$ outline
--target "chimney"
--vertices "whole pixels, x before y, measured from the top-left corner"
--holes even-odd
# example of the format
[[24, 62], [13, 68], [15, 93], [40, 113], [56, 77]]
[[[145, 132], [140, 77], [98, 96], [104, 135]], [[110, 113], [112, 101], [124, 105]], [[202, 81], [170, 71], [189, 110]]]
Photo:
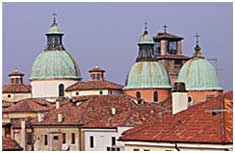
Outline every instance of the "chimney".
[[58, 115], [58, 122], [62, 122], [63, 120], [63, 116], [60, 112]]
[[45, 115], [42, 113], [38, 113], [38, 122], [42, 122], [44, 119]]
[[58, 101], [56, 101], [56, 109], [60, 108], [60, 102]]
[[24, 148], [25, 151], [26, 141], [25, 143], [26, 133], [26, 122], [23, 118], [21, 121], [21, 125], [20, 138], [20, 146]]
[[182, 111], [187, 109], [188, 107], [188, 96], [187, 92], [185, 88], [185, 83], [181, 82], [176, 82], [175, 81], [174, 86], [172, 93], [172, 113], [175, 114]]
[[116, 110], [113, 106], [112, 108], [112, 115], [115, 115], [116, 114]]

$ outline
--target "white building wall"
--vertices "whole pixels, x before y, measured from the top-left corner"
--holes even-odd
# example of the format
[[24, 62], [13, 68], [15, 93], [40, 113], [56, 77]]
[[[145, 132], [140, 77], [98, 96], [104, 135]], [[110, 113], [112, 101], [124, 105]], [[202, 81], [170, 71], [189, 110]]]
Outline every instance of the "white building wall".
[[[109, 129], [111, 128], [105, 129], [99, 129], [101, 128], [93, 129], [82, 129], [83, 132], [84, 130], [85, 136], [85, 151], [106, 151], [107, 149], [107, 147], [112, 147], [112, 137], [116, 137], [116, 146], [121, 148], [121, 150], [124, 150], [124, 146], [123, 142], [117, 141], [119, 137], [120, 137], [123, 132], [131, 128], [132, 127], [119, 127], [116, 129], [117, 128]], [[91, 148], [90, 145], [90, 136], [93, 136], [94, 138], [94, 148]]]
[[133, 150], [140, 151], [178, 151], [176, 150], [185, 151], [217, 151], [232, 150], [232, 144], [225, 145], [221, 144], [205, 144], [187, 143], [173, 143], [155, 142], [148, 142], [142, 141], [144, 142], [136, 141], [124, 141], [125, 149], [125, 151], [135, 151]]
[[32, 96], [33, 98], [44, 97], [58, 97], [59, 95], [59, 86], [60, 84], [64, 84], [64, 89], [65, 89], [73, 84], [77, 82], [78, 81], [72, 80], [33, 80], [32, 82], [31, 80], [32, 92]]
[[[5, 100], [10, 102], [14, 102], [24, 99], [31, 98], [32, 97], [31, 93], [6, 93], [2, 94], [2, 100]], [[7, 96], [11, 95], [10, 96], [10, 97]]]
[[70, 97], [80, 96], [95, 95], [101, 95], [100, 92], [102, 91], [102, 95], [117, 95], [122, 94], [122, 91], [120, 90], [114, 90], [102, 89], [104, 90], [79, 90], [70, 92], [66, 92], [65, 95], [66, 96], [72, 96]]

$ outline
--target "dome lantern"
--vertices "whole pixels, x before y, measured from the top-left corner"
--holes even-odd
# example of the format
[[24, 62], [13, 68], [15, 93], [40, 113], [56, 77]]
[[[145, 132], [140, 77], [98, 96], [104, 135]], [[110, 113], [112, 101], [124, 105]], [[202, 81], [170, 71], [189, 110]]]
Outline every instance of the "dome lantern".
[[148, 34], [147, 27], [147, 23], [145, 23], [145, 29], [144, 33], [140, 38], [138, 44], [139, 48], [139, 52], [138, 56], [136, 60], [136, 62], [143, 61], [155, 61], [154, 54], [154, 41], [152, 37]]

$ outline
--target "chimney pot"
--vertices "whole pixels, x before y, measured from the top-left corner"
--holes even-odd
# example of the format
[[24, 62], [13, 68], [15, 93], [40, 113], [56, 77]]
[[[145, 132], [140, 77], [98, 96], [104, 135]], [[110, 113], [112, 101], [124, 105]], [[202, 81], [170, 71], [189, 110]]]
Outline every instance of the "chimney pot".
[[56, 101], [56, 109], [60, 108], [60, 102], [58, 101]]
[[113, 106], [112, 111], [112, 115], [115, 115], [116, 114], [116, 110]]
[[38, 122], [42, 122], [44, 119], [45, 115], [41, 113], [38, 113]]
[[60, 112], [58, 115], [58, 122], [62, 122], [63, 120], [63, 116]]

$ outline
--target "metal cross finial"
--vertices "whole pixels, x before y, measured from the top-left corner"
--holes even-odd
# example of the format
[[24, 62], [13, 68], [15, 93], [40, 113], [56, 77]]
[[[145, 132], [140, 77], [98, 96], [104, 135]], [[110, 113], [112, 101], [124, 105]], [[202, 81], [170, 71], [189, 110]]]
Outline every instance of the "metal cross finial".
[[18, 65], [16, 65], [15, 71], [18, 71]]
[[147, 31], [147, 24], [149, 23], [146, 22], [144, 23], [145, 27], [145, 31]]
[[52, 13], [53, 17], [53, 23], [56, 23], [56, 18], [57, 14], [54, 12]]
[[166, 24], [162, 27], [164, 28], [164, 33], [168, 33], [166, 31], [168, 26]]
[[199, 42], [199, 38], [200, 36], [197, 32], [195, 36], [196, 38], [196, 43], [198, 46]]

